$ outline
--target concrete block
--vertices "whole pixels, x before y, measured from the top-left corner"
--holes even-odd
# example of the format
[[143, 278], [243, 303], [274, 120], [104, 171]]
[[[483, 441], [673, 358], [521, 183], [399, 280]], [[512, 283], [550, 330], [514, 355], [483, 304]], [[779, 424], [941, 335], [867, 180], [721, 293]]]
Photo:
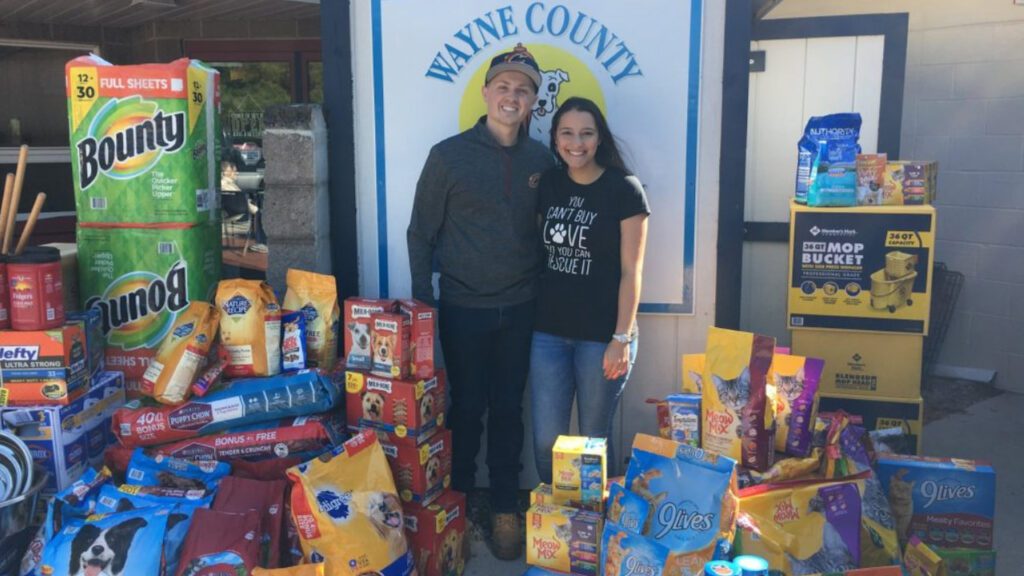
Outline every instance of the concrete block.
[[[990, 136], [960, 136], [952, 138], [948, 162], [939, 161], [950, 169], [955, 170], [990, 171], [1021, 171], [1024, 167], [1024, 136], [1015, 136], [994, 135]], [[932, 159], [936, 156], [918, 156], [919, 159]], [[920, 147], [927, 148], [926, 144], [922, 142]]]
[[975, 206], [991, 208], [1024, 210], [1024, 179], [1018, 173], [986, 173], [947, 171], [941, 165], [938, 178], [939, 202], [943, 205]]
[[[970, 336], [972, 351], [991, 364], [997, 364], [1002, 361], [998, 354], [1011, 351], [1011, 344], [1007, 339], [1012, 333], [1009, 318], [975, 314], [972, 320]], [[1012, 344], [1015, 348], [1019, 344], [1018, 340]]]
[[1013, 284], [973, 278], [964, 282], [957, 307], [965, 312], [985, 315], [1000, 316], [1009, 316], [1012, 302], [1016, 302], [1014, 296], [1016, 290]]
[[263, 150], [268, 167], [265, 174], [265, 182], [268, 187], [276, 184], [297, 185], [316, 185], [315, 152], [317, 143], [311, 133], [298, 131], [284, 131], [265, 128]]
[[987, 208], [978, 208], [943, 205], [939, 202], [937, 228], [943, 239], [966, 242], [976, 242], [984, 244], [1002, 244], [1019, 245], [1024, 244], [1024, 237], [1019, 232], [1021, 227], [1022, 217], [1021, 212]]
[[1024, 96], [1024, 60], [1007, 60], [1001, 61], [957, 64], [954, 73], [954, 98], [1008, 98]]
[[902, 143], [900, 156], [907, 159], [930, 160], [938, 161], [942, 167], [948, 166], [952, 138], [949, 136], [925, 136], [916, 134]]
[[303, 242], [298, 243], [270, 238], [268, 244], [270, 248], [268, 255], [267, 281], [275, 290], [284, 293], [286, 286], [286, 273], [288, 268], [294, 268], [315, 271], [317, 265], [315, 253], [310, 249], [309, 245]]
[[298, 186], [268, 185], [264, 197], [263, 205], [266, 216], [264, 222], [264, 228], [268, 234], [275, 237], [296, 240], [301, 238], [310, 239], [314, 238], [316, 233], [315, 229], [317, 204], [316, 199], [316, 190], [311, 187]]
[[943, 28], [916, 31], [915, 39], [921, 44], [921, 64], [941, 64], [986, 61], [993, 60], [993, 55], [990, 51], [992, 26], [959, 26], [955, 27]]
[[916, 134], [923, 135], [939, 135], [950, 136], [973, 135], [984, 135], [986, 124], [986, 109], [984, 101], [976, 100], [963, 101], [957, 100], [922, 100], [913, 105], [917, 116], [916, 123]]
[[993, 99], [986, 102], [985, 127], [988, 134], [1024, 134], [1024, 98]]
[[[940, 363], [956, 365], [970, 365], [970, 330], [972, 315], [964, 312], [954, 311], [952, 319], [945, 336], [939, 358]], [[959, 303], [956, 310], [960, 310]]]
[[[978, 278], [1020, 285], [1024, 285], [1024, 248], [1003, 246], [978, 246]], [[1019, 300], [1016, 305], [1020, 306]]]
[[1019, 394], [1024, 394], [1024, 354], [1017, 354], [1011, 353], [1007, 355], [1007, 365], [1004, 374], [997, 375], [997, 386]]

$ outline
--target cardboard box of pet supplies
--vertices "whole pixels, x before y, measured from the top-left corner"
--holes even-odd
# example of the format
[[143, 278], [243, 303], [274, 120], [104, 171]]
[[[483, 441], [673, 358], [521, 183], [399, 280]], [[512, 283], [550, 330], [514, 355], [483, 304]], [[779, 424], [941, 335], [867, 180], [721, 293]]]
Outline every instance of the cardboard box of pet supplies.
[[845, 332], [818, 330], [792, 330], [792, 349], [797, 355], [824, 359], [824, 368], [819, 386], [820, 394], [834, 394], [857, 395], [867, 398], [874, 397], [902, 398], [912, 400], [921, 397], [921, 388], [923, 349], [923, 336], [908, 334], [875, 334], [849, 331]]
[[935, 247], [935, 209], [931, 206], [874, 206], [839, 208], [812, 208], [795, 203], [791, 203], [788, 305], [788, 327], [793, 330], [847, 330], [928, 335]]
[[851, 415], [860, 416], [863, 420], [862, 425], [868, 432], [883, 430], [900, 431], [896, 436], [887, 437], [891, 444], [886, 450], [901, 453], [915, 455], [921, 454], [923, 422], [923, 400], [919, 397], [913, 399], [891, 398], [876, 396], [835, 395], [823, 394], [819, 397], [818, 414], [841, 410]]

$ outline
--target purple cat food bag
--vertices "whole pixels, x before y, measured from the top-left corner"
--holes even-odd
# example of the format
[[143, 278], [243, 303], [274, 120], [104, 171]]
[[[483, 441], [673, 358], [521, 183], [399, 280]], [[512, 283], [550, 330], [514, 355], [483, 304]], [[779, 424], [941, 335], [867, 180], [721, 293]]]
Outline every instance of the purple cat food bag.
[[775, 388], [776, 431], [775, 442], [775, 450], [799, 457], [807, 457], [812, 446], [812, 434], [817, 401], [817, 394], [824, 364], [824, 360], [783, 354], [775, 354], [768, 376], [768, 383]]

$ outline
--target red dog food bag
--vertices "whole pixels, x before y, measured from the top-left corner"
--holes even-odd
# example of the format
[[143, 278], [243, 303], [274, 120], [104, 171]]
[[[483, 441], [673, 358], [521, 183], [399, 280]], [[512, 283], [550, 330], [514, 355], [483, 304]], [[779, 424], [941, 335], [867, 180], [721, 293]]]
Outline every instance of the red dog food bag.
[[371, 314], [395, 311], [395, 301], [386, 299], [349, 298], [344, 301], [344, 321], [343, 334], [345, 365], [351, 369], [370, 370], [372, 361], [371, 348]]
[[408, 318], [410, 325], [410, 360], [409, 373], [412, 378], [431, 378], [434, 374], [434, 347], [436, 311], [431, 307], [416, 300], [399, 300], [399, 311]]
[[427, 506], [416, 504], [405, 505], [405, 527], [414, 555], [418, 576], [459, 576], [463, 573], [466, 559], [462, 542], [465, 537], [467, 508], [465, 494], [450, 490], [444, 492], [434, 503]]
[[286, 480], [268, 481], [252, 480], [228, 475], [221, 483], [211, 509], [222, 512], [245, 513], [251, 510], [256, 510], [261, 514], [260, 555], [260, 567], [275, 568], [280, 566], [280, 556], [282, 541], [284, 502], [284, 496], [289, 484]]
[[409, 376], [410, 340], [411, 323], [408, 317], [399, 313], [379, 313], [371, 315], [371, 373], [381, 377], [403, 379]]
[[260, 551], [261, 513], [255, 509], [242, 513], [231, 513], [200, 508], [194, 511], [191, 524], [182, 549], [176, 576], [201, 576], [220, 574], [248, 574], [259, 565]]

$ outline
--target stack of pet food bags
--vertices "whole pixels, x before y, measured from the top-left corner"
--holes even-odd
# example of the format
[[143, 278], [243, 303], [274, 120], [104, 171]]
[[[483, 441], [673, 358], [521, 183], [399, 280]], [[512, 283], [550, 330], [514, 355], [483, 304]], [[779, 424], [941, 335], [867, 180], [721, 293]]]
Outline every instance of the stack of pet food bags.
[[466, 496], [449, 489], [451, 468], [451, 432], [444, 427], [446, 400], [445, 372], [434, 367], [435, 310], [415, 300], [348, 298], [344, 304], [344, 355], [347, 422], [350, 432], [373, 430], [388, 458], [404, 512], [405, 525], [419, 576], [449, 576], [461, 574], [466, 560], [462, 543], [466, 525]]
[[182, 59], [166, 64], [115, 66], [94, 55], [78, 57], [65, 64], [72, 171], [76, 200], [79, 289], [84, 308], [101, 310], [108, 368], [124, 372], [128, 398], [135, 398], [151, 358], [191, 301], [210, 301], [221, 272], [220, 221], [217, 181], [219, 145], [219, 73], [197, 61]]

